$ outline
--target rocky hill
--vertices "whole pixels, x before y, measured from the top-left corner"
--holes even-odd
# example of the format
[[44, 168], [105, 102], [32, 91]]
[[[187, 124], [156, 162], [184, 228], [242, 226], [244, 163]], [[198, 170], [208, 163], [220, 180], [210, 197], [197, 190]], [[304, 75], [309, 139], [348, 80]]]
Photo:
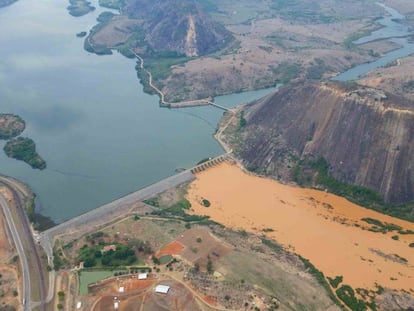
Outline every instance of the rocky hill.
[[310, 159], [314, 162], [322, 157], [327, 161], [329, 174], [341, 182], [364, 186], [382, 194], [386, 202], [397, 203], [407, 202], [414, 199], [414, 102], [378, 90], [351, 84], [346, 84], [335, 82], [308, 82], [294, 84], [283, 88], [279, 91], [245, 107], [241, 117], [240, 125], [232, 140], [232, 146], [248, 168], [263, 174], [274, 176], [280, 179], [291, 180], [298, 177], [298, 166]]
[[221, 25], [213, 20], [204, 12], [203, 8], [198, 1], [194, 0], [181, 1], [177, 0], [157, 0], [153, 1], [145, 0], [127, 0], [122, 12], [132, 18], [143, 20], [143, 26], [146, 34], [145, 41], [156, 51], [171, 51], [188, 56], [199, 56], [207, 54], [217, 50], [224, 46], [233, 36]]

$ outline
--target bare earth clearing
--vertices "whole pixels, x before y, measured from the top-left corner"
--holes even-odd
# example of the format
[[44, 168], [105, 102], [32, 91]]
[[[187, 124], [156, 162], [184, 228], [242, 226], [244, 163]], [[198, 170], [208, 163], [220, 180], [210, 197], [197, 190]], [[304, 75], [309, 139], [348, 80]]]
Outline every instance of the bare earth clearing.
[[[247, 301], [249, 306], [257, 305], [263, 310], [272, 303], [272, 296], [276, 298], [281, 310], [300, 309], [306, 304], [308, 310], [337, 310], [336, 306], [329, 300], [324, 290], [306, 270], [301, 262], [295, 255], [281, 250], [276, 253], [263, 244], [260, 237], [236, 232], [215, 225], [207, 226], [192, 225], [190, 229], [185, 228], [185, 223], [181, 221], [143, 216], [138, 220], [130, 217], [112, 224], [102, 229], [103, 237], [93, 240], [97, 243], [112, 241], [119, 243], [133, 243], [137, 239], [147, 241], [156, 256], [173, 255], [176, 260], [168, 265], [152, 263], [151, 255], [141, 259], [147, 261], [143, 266], [151, 267], [152, 271], [147, 281], [137, 280], [137, 274], [132, 274], [110, 278], [89, 287], [89, 294], [78, 296], [75, 301], [82, 301], [83, 306], [89, 310], [112, 310], [115, 296], [120, 303], [120, 310], [135, 310], [138, 305], [143, 310], [212, 310], [216, 308], [241, 309]], [[60, 249], [65, 257], [71, 262], [83, 245], [92, 243], [90, 238], [83, 237]], [[157, 284], [170, 285], [172, 290], [166, 295], [154, 294], [154, 288]], [[209, 259], [215, 275], [207, 273]], [[121, 285], [125, 290], [122, 294], [118, 290]], [[200, 271], [195, 270], [195, 265], [199, 265]], [[171, 196], [170, 190], [165, 196]], [[301, 295], [296, 295], [299, 290]]]
[[[407, 230], [414, 230], [414, 224], [387, 216], [358, 206], [340, 197], [320, 191], [298, 188], [281, 184], [271, 180], [248, 175], [235, 166], [224, 163], [216, 167], [197, 174], [197, 179], [190, 186], [188, 196], [195, 214], [209, 215], [214, 220], [231, 228], [259, 232], [265, 230], [267, 235], [309, 260], [328, 277], [343, 276], [343, 282], [357, 288], [373, 289], [377, 284], [390, 289], [410, 291], [414, 295], [414, 253], [409, 244], [414, 242], [414, 234], [399, 234], [395, 232], [381, 233], [368, 231], [372, 226], [360, 219], [371, 218], [386, 223], [398, 225]], [[212, 203], [208, 209], [200, 204], [201, 198], [206, 198]], [[399, 239], [391, 237], [397, 235]]]

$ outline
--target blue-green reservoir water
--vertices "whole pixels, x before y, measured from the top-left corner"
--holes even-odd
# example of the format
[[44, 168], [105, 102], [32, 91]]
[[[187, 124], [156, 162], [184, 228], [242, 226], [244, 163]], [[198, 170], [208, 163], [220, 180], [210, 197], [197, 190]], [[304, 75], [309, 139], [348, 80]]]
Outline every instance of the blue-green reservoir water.
[[412, 33], [408, 26], [400, 22], [406, 18], [404, 16], [394, 9], [377, 2], [377, 4], [384, 8], [388, 15], [378, 20], [378, 22], [382, 27], [369, 35], [352, 42], [357, 45], [358, 45], [378, 40], [389, 39], [401, 47], [384, 55], [384, 56], [373, 62], [359, 65], [352, 68], [334, 77], [333, 80], [344, 81], [348, 81], [355, 80], [370, 71], [379, 67], [382, 67], [400, 58], [406, 57], [414, 53], [414, 43], [409, 42], [407, 38], [404, 38]]
[[[28, 183], [37, 195], [42, 214], [52, 217], [55, 221], [60, 222], [111, 201], [121, 196], [173, 174], [177, 168], [192, 166], [201, 159], [223, 153], [222, 149], [212, 136], [223, 111], [212, 107], [203, 107], [178, 110], [170, 110], [158, 107], [158, 97], [144, 94], [135, 73], [135, 61], [117, 54], [110, 56], [97, 56], [83, 51], [83, 39], [76, 38], [76, 33], [88, 30], [96, 24], [96, 18], [103, 9], [98, 6], [97, 1], [92, 1], [97, 10], [80, 18], [71, 17], [66, 10], [67, 0], [20, 0], [14, 4], [0, 10], [0, 112], [16, 113], [25, 119], [27, 127], [23, 135], [34, 139], [39, 153], [47, 162], [48, 167], [45, 171], [34, 170], [24, 163], [6, 157], [4, 153], [0, 151], [0, 172]], [[265, 90], [215, 98], [217, 102], [228, 107], [261, 97], [271, 91]], [[0, 142], [1, 149], [5, 142]]]

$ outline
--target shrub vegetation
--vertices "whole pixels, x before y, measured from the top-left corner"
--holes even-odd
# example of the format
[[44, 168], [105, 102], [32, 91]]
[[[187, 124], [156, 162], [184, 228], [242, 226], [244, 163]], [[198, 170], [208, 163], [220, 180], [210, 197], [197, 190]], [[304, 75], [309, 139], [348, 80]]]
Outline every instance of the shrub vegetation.
[[18, 137], [7, 142], [4, 148], [4, 150], [7, 156], [15, 159], [23, 161], [30, 165], [33, 169], [34, 168], [42, 170], [46, 168], [46, 163], [40, 156], [36, 151], [35, 143], [32, 139], [28, 138]]

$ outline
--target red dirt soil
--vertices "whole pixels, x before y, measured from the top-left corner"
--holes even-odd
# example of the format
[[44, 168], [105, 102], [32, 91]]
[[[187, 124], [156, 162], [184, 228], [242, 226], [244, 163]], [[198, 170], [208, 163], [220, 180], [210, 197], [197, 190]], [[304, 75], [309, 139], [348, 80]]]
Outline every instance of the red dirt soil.
[[206, 303], [212, 306], [217, 306], [217, 301], [212, 297], [208, 296], [204, 296], [203, 299]]
[[180, 243], [176, 241], [173, 241], [167, 245], [163, 248], [157, 253], [157, 258], [160, 258], [166, 255], [178, 255], [184, 248], [184, 246]]

